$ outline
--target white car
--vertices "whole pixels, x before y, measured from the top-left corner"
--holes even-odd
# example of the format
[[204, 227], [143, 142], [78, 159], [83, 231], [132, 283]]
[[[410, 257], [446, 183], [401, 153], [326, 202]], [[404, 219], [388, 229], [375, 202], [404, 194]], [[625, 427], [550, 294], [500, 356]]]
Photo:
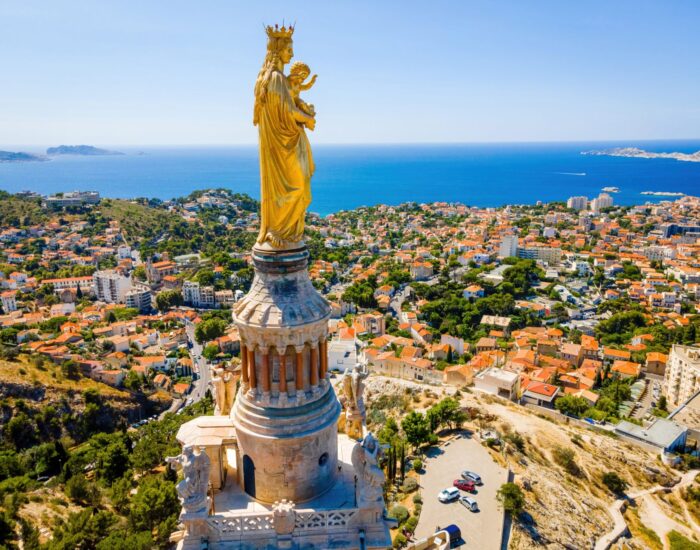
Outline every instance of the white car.
[[443, 503], [451, 502], [458, 499], [460, 495], [460, 490], [454, 487], [450, 487], [443, 490], [438, 494], [438, 500]]

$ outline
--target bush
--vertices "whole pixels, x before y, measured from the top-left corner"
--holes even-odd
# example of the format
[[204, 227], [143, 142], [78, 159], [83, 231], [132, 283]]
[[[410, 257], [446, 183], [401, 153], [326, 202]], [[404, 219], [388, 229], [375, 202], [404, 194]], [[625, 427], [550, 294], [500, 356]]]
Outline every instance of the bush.
[[611, 471], [603, 474], [602, 479], [603, 482], [610, 491], [614, 494], [618, 495], [624, 493], [628, 485], [626, 481], [620, 477], [617, 473]]
[[400, 548], [404, 547], [407, 543], [407, 540], [405, 536], [401, 533], [397, 533], [394, 539], [393, 544], [393, 548]]
[[408, 532], [413, 533], [415, 530], [418, 523], [418, 518], [417, 518], [413, 516], [408, 518], [404, 526], [404, 529]]
[[418, 483], [416, 479], [411, 477], [406, 477], [401, 487], [401, 491], [405, 493], [410, 493], [416, 491], [418, 487]]
[[670, 546], [671, 550], [700, 550], [700, 544], [692, 541], [677, 531], [673, 529], [668, 535], [668, 539]]
[[409, 515], [408, 509], [401, 505], [396, 505], [392, 507], [389, 516], [395, 518], [398, 522], [400, 526], [408, 519]]
[[100, 499], [99, 490], [94, 483], [89, 482], [82, 474], [76, 474], [67, 481], [65, 488], [66, 495], [74, 502], [77, 503], [91, 505], [96, 505]]
[[502, 505], [505, 511], [514, 515], [520, 514], [525, 504], [525, 497], [520, 487], [516, 484], [511, 482], [507, 482], [500, 487], [497, 492], [497, 498]]
[[423, 500], [421, 495], [419, 494], [421, 493], [417, 493], [413, 496], [412, 500], [414, 504], [422, 504]]
[[565, 447], [556, 447], [553, 451], [553, 455], [555, 462], [565, 469], [570, 475], [577, 475], [581, 473], [580, 469], [575, 461], [576, 456], [573, 450]]
[[419, 472], [421, 471], [423, 467], [423, 463], [421, 459], [420, 458], [416, 458], [415, 460], [414, 458], [412, 465], [415, 472]]

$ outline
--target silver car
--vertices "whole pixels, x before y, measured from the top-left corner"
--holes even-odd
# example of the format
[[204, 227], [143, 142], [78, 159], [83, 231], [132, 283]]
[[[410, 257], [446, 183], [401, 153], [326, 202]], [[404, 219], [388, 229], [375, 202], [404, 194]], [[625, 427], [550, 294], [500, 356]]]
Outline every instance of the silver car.
[[481, 478], [477, 473], [470, 471], [464, 471], [461, 473], [461, 477], [466, 480], [470, 480], [472, 481], [477, 485], [483, 485], [482, 479]]
[[472, 497], [464, 496], [459, 499], [460, 503], [472, 512], [479, 512], [478, 503]]

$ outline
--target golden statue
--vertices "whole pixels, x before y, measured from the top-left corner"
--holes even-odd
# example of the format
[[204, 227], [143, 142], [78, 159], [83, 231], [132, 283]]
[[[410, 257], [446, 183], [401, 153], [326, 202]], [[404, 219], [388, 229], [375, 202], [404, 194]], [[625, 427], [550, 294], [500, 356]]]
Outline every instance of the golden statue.
[[305, 64], [295, 65], [294, 75], [290, 75], [293, 85], [283, 72], [293, 56], [292, 28], [266, 26], [268, 39], [266, 56], [255, 85], [254, 123], [259, 129], [261, 185], [261, 227], [257, 242], [260, 246], [267, 242], [276, 248], [287, 247], [299, 242], [303, 238], [305, 214], [311, 200], [310, 181], [314, 171], [314, 164], [310, 145], [304, 127], [313, 130], [315, 126], [315, 112], [312, 105], [308, 105], [298, 98], [299, 91], [309, 89], [313, 84], [316, 76], [307, 84], [302, 83], [311, 72]]

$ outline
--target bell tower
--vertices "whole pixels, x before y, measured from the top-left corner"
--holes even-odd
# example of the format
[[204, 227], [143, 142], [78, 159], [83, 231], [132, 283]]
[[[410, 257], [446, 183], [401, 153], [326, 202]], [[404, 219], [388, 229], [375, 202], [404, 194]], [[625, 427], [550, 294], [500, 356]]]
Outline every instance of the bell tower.
[[282, 250], [256, 245], [253, 250], [255, 275], [250, 292], [234, 307], [233, 320], [239, 330], [241, 342], [241, 385], [231, 416], [237, 435], [239, 460], [239, 482], [248, 495], [261, 502], [270, 503], [284, 499], [298, 503], [310, 500], [322, 494], [334, 484], [337, 468], [337, 423], [341, 407], [327, 378], [327, 324], [331, 308], [311, 284], [307, 269], [309, 253], [305, 246]]

